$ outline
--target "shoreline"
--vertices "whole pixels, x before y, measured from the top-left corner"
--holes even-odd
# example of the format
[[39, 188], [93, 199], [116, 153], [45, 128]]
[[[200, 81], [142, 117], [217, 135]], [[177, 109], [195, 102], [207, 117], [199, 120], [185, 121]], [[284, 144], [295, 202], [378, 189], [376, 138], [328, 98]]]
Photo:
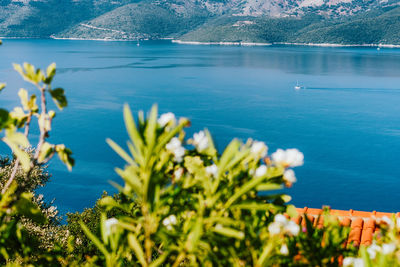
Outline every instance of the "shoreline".
[[[212, 42], [190, 41], [184, 41], [167, 37], [168, 38], [164, 38], [154, 39], [155, 40], [170, 40], [172, 43], [190, 45], [209, 45], [232, 46], [272, 46], [277, 45], [300, 46], [325, 47], [365, 47], [388, 48], [400, 48], [400, 44], [346, 44], [324, 43], [307, 43], [275, 42], [271, 43], [251, 42], [223, 42], [225, 41], [217, 42]], [[60, 40], [93, 41], [103, 41], [107, 42], [111, 41], [118, 42], [132, 42], [149, 41], [149, 39], [135, 40], [137, 39], [126, 39], [92, 38], [79, 38], [69, 37], [71, 38], [63, 37], [56, 37], [52, 36], [47, 38], [39, 37], [4, 37], [0, 36], [0, 39], [4, 40], [11, 39], [49, 39]]]
[[198, 45], [217, 45], [244, 46], [269, 46], [274, 45], [271, 43], [266, 43], [248, 42], [204, 42], [192, 41], [188, 41], [176, 40], [174, 39], [170, 42], [179, 44]]
[[400, 45], [390, 44], [345, 44], [323, 43], [300, 43], [280, 42], [268, 43], [246, 42], [206, 42], [192, 41], [172, 40], [173, 43], [181, 44], [194, 45], [224, 45], [247, 46], [266, 46], [281, 45], [304, 46], [327, 47], [372, 47], [393, 48], [400, 48]]
[[324, 43], [297, 43], [281, 42], [277, 42], [272, 44], [280, 45], [284, 45], [303, 46], [308, 46], [327, 47], [374, 47], [393, 48], [400, 48], [400, 45], [390, 44], [344, 44]]
[[[48, 39], [59, 40], [64, 40], [81, 41], [101, 41], [108, 42], [112, 41], [119, 42], [138, 42], [138, 40], [130, 39], [116, 39], [98, 38], [71, 38], [55, 37], [51, 37]], [[148, 41], [146, 40], [139, 40], [142, 41]]]

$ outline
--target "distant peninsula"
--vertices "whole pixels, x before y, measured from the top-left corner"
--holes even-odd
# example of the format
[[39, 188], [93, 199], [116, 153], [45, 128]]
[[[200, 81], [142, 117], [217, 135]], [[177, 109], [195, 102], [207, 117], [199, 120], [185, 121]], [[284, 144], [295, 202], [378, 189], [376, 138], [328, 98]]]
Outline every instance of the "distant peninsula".
[[343, 0], [296, 0], [290, 1], [268, 0], [245, 0], [241, 1], [229, 0], [200, 0], [196, 1], [186, 0], [117, 0], [111, 1], [89, 0], [67, 0], [63, 1], [51, 0], [33, 0], [15, 1], [8, 0], [0, 2], [0, 36], [20, 38], [47, 38], [81, 40], [140, 40], [173, 39], [178, 43], [199, 44], [248, 45], [291, 44], [299, 45], [384, 46], [395, 47], [400, 45], [400, 1], [392, 0], [373, 1]]

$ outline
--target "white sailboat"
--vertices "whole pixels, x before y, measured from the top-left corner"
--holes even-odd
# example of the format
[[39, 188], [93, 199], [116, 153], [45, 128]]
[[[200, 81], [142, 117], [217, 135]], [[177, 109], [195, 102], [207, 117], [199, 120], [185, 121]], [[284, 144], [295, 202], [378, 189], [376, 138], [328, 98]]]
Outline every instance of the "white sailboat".
[[295, 91], [296, 90], [299, 90], [303, 87], [299, 85], [298, 80], [296, 86], [294, 86]]

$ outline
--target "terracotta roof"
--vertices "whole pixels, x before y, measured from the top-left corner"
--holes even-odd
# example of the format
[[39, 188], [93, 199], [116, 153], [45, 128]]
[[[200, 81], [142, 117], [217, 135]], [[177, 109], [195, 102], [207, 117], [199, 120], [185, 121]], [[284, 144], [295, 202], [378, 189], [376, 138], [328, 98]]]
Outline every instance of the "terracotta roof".
[[[343, 226], [350, 226], [351, 230], [347, 242], [348, 244], [351, 243], [356, 246], [363, 245], [370, 245], [373, 239], [373, 235], [378, 229], [376, 226], [377, 219], [381, 218], [386, 216], [391, 219], [394, 213], [389, 213], [377, 212], [375, 211], [371, 212], [348, 210], [349, 211], [341, 210], [330, 210], [330, 214], [338, 217], [340, 221]], [[316, 226], [323, 226], [323, 221], [321, 216], [319, 221], [315, 219], [324, 212], [322, 209], [315, 209], [306, 207], [304, 208], [298, 208], [296, 209], [299, 214], [298, 218], [292, 218], [295, 222], [305, 227], [305, 220], [302, 219], [305, 213], [310, 220]], [[400, 217], [400, 212], [395, 214], [396, 217]]]

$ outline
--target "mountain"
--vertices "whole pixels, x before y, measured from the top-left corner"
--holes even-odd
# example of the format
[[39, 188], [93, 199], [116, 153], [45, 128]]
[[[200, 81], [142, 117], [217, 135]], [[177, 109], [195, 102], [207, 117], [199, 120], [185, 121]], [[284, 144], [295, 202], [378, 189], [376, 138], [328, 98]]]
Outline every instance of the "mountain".
[[58, 38], [105, 39], [146, 39], [175, 38], [187, 41], [219, 42], [224, 41], [269, 42], [326, 43], [355, 44], [385, 43], [400, 44], [400, 0], [115, 0], [111, 1], [103, 0], [3, 0], [0, 4], [0, 36], [49, 38], [50, 36]]
[[114, 0], [112, 1], [102, 0], [15, 0], [0, 0], [0, 36], [25, 37], [38, 37], [45, 38], [50, 36], [80, 22], [92, 19], [125, 4], [132, 2], [127, 0]]

